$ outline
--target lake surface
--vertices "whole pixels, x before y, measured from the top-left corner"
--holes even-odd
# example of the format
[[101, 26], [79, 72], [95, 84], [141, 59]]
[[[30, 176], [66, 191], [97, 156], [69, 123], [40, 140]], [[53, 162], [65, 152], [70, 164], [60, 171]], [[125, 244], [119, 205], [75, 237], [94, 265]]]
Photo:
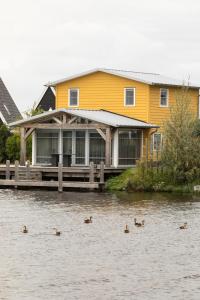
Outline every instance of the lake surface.
[[[159, 300], [170, 299], [183, 300], [200, 299], [200, 198], [196, 197], [164, 194], [132, 193], [107, 194], [66, 192], [59, 194], [53, 191], [34, 191], [0, 190], [0, 299], [26, 300], [83, 299], [101, 300], [114, 299], [126, 299]], [[140, 220], [145, 219], [145, 228], [136, 228], [134, 224], [134, 216]], [[93, 216], [93, 224], [83, 224], [84, 217]], [[53, 227], [57, 227], [62, 233], [61, 237], [53, 235]], [[187, 231], [178, 229], [186, 220], [189, 224]], [[29, 231], [28, 235], [21, 233], [22, 225], [27, 225]], [[124, 234], [124, 228], [127, 223], [131, 233]]]

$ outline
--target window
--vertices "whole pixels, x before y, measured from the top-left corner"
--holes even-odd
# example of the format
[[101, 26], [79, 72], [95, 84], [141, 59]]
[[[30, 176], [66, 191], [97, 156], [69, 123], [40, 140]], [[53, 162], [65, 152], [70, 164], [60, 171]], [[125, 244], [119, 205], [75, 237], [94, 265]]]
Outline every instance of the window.
[[98, 132], [90, 132], [89, 135], [89, 140], [90, 144], [89, 151], [89, 158], [90, 162], [95, 162], [93, 163], [98, 164], [102, 161], [105, 161], [105, 142], [103, 138], [102, 138]]
[[153, 136], [153, 150], [156, 151], [160, 151], [161, 149], [162, 140], [162, 136], [161, 133], [154, 133]]
[[85, 131], [76, 131], [75, 139], [76, 142], [75, 146], [76, 150], [76, 154], [75, 163], [77, 164], [84, 165], [85, 163]]
[[135, 106], [135, 88], [125, 88], [124, 91], [124, 105], [127, 106]]
[[36, 150], [37, 155], [36, 158], [36, 162], [40, 164], [51, 164], [52, 162], [52, 155], [58, 153], [58, 131], [42, 130], [37, 130], [36, 133], [36, 139], [37, 137], [36, 146], [37, 144]]
[[79, 104], [79, 89], [73, 88], [74, 89], [69, 89], [68, 94], [69, 106], [78, 106]]
[[138, 129], [134, 130], [121, 130], [119, 131], [118, 150], [119, 155], [118, 160], [119, 165], [135, 165], [137, 160], [140, 159], [141, 153], [142, 132], [142, 131]]
[[160, 106], [163, 107], [167, 107], [168, 105], [168, 89], [165, 88], [161, 88], [160, 91]]

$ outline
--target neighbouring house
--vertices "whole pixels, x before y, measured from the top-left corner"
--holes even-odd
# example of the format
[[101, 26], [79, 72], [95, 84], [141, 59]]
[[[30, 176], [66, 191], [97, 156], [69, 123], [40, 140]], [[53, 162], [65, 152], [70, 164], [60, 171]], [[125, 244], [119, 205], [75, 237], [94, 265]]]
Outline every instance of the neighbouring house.
[[0, 124], [6, 124], [6, 125], [12, 122], [13, 122], [23, 118], [22, 117], [15, 103], [7, 89], [1, 78], [0, 79]]
[[56, 97], [55, 99], [55, 94], [51, 87], [46, 87], [44, 91], [39, 99], [39, 100], [36, 105], [36, 109], [39, 108], [43, 110], [44, 111], [54, 110], [55, 108], [55, 103]]
[[[183, 84], [181, 80], [175, 80], [158, 74], [106, 69], [96, 69], [47, 84], [47, 87], [54, 88], [56, 101], [55, 110], [24, 120], [11, 124], [21, 127], [21, 164], [24, 164], [26, 157], [26, 139], [32, 133], [33, 139], [32, 164], [55, 165], [60, 162], [67, 166], [88, 166], [91, 161], [98, 164], [103, 160], [107, 167], [126, 167], [135, 165], [136, 161], [148, 156], [151, 151], [153, 156], [161, 147], [163, 121], [169, 117], [170, 107], [175, 101], [175, 93], [181, 89]], [[190, 84], [189, 94], [192, 102], [192, 111], [199, 117], [199, 85]]]

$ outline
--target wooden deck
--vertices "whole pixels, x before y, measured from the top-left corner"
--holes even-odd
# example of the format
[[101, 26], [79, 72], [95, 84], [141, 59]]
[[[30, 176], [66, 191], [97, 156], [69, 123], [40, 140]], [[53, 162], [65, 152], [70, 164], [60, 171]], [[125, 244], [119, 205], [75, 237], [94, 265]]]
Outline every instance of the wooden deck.
[[20, 166], [18, 161], [15, 162], [15, 165], [11, 165], [8, 160], [5, 165], [0, 165], [0, 188], [10, 187], [19, 188], [36, 188], [56, 188], [60, 193], [64, 190], [73, 189], [94, 189], [103, 190], [105, 185], [105, 178], [116, 175], [118, 175], [125, 169], [122, 168], [105, 167], [103, 163], [99, 165], [94, 165], [92, 162], [89, 167], [63, 167], [60, 163], [58, 167], [44, 166], [32, 166], [28, 164], [25, 166]]

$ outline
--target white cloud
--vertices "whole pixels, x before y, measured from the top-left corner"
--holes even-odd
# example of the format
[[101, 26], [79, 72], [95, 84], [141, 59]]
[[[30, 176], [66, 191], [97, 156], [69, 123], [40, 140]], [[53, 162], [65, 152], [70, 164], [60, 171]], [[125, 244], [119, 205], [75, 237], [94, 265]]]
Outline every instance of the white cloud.
[[31, 106], [41, 93], [44, 84], [49, 81], [54, 80], [95, 67], [108, 67], [146, 71], [159, 72], [169, 76], [180, 78], [186, 78], [190, 73], [191, 81], [200, 82], [200, 64], [199, 60], [200, 44], [198, 33], [200, 26], [199, 12], [200, 8], [200, 2], [196, 0], [189, 2], [185, 0], [152, 1], [144, 0], [137, 1], [133, 0], [76, 0], [72, 1], [66, 0], [20, 0], [16, 1], [10, 0], [0, 0], [0, 75], [3, 79], [20, 109], [23, 110]]

